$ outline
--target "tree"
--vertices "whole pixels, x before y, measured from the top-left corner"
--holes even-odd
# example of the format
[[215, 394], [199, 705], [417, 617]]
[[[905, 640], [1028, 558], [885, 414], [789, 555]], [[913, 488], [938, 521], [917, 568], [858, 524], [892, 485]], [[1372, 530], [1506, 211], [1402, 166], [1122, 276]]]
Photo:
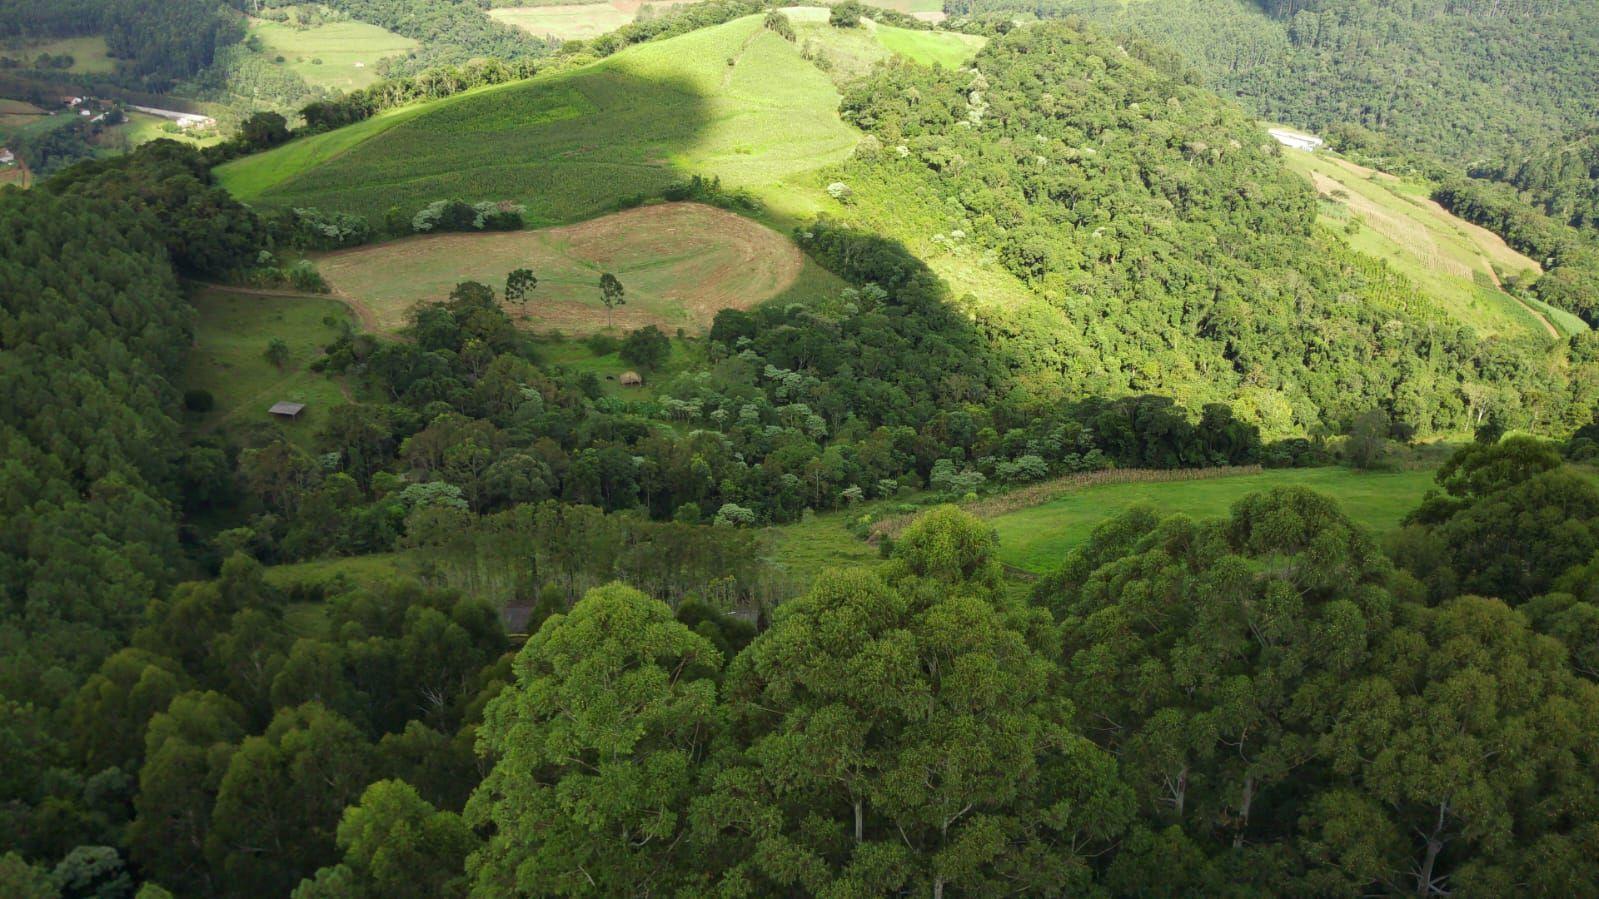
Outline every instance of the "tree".
[[720, 725], [714, 678], [722, 659], [709, 642], [673, 619], [670, 608], [628, 587], [613, 585], [592, 590], [567, 614], [550, 617], [516, 657], [517, 682], [489, 703], [478, 741], [494, 765], [467, 805], [466, 820], [474, 827], [491, 829], [487, 844], [472, 854], [467, 865], [476, 891], [486, 895], [637, 895], [643, 892], [671, 893], [700, 880], [704, 868], [683, 843], [684, 815], [699, 767]]
[[285, 118], [281, 114], [267, 111], [254, 113], [240, 125], [239, 140], [246, 144], [251, 150], [261, 150], [273, 147], [288, 140], [291, 135]]
[[611, 327], [612, 315], [615, 308], [620, 306], [625, 305], [624, 288], [620, 281], [612, 274], [608, 272], [601, 275], [599, 283], [602, 303], [607, 310], [608, 318], [607, 327]]
[[1369, 469], [1378, 464], [1386, 452], [1387, 440], [1391, 425], [1388, 415], [1379, 408], [1362, 413], [1355, 419], [1345, 443], [1345, 453], [1351, 465], [1359, 469]]
[[1515, 891], [1564, 893], [1599, 878], [1599, 855], [1594, 854], [1594, 807], [1599, 751], [1589, 728], [1599, 713], [1599, 692], [1566, 669], [1564, 648], [1555, 640], [1534, 634], [1524, 618], [1497, 600], [1461, 596], [1436, 608], [1407, 606], [1404, 621], [1380, 647], [1374, 666], [1354, 679], [1349, 699], [1322, 739], [1324, 754], [1349, 785], [1329, 792], [1310, 806], [1308, 852], [1313, 862], [1341, 873], [1344, 894], [1382, 890], [1429, 897], [1449, 894], [1496, 895]]
[[[343, 851], [342, 871], [322, 868], [312, 880], [304, 881], [294, 894], [299, 899], [326, 894], [377, 899], [444, 899], [465, 894], [463, 862], [474, 841], [473, 836], [455, 813], [440, 811], [421, 798], [409, 784], [399, 780], [382, 780], [367, 787], [357, 804], [346, 808], [337, 831], [337, 845]], [[351, 891], [337, 894], [325, 889], [328, 883], [342, 881]]]
[[669, 357], [671, 350], [670, 340], [654, 325], [648, 325], [629, 334], [622, 344], [619, 353], [621, 359], [640, 368], [651, 370], [659, 368]]
[[851, 28], [858, 27], [865, 11], [858, 0], [844, 0], [831, 7], [828, 21], [831, 26], [841, 28]]
[[1064, 895], [1090, 889], [1090, 856], [1105, 849], [1131, 818], [1130, 796], [1116, 778], [1114, 760], [1070, 729], [1071, 710], [1040, 640], [1050, 633], [1046, 615], [1009, 606], [1003, 599], [993, 539], [986, 523], [948, 507], [928, 514], [906, 531], [883, 577], [864, 569], [823, 573], [807, 595], [779, 607], [774, 625], [736, 658], [727, 675], [730, 726], [749, 739], [738, 757], [715, 776], [711, 793], [694, 803], [696, 841], [727, 884], [760, 894], [880, 895], [1009, 892]]
[[538, 286], [538, 279], [530, 269], [524, 268], [518, 268], [508, 274], [504, 292], [505, 299], [523, 306], [529, 298], [531, 293]]
[[1374, 649], [1393, 619], [1395, 601], [1385, 588], [1392, 570], [1370, 537], [1348, 520], [1333, 501], [1301, 488], [1282, 488], [1240, 500], [1228, 520], [1200, 525], [1180, 515], [1162, 520], [1148, 510], [1134, 510], [1099, 526], [1088, 543], [1068, 556], [1060, 571], [1038, 583], [1033, 599], [1054, 609], [1059, 618], [1078, 722], [1097, 743], [1116, 754], [1153, 827], [1177, 826], [1205, 852], [1292, 843], [1300, 811], [1288, 800], [1308, 785], [1300, 771], [1314, 762], [1317, 736], [1339, 707], [1349, 682], [1368, 669]]
[[290, 359], [290, 350], [286, 342], [282, 338], [274, 337], [269, 340], [263, 355], [266, 361], [280, 370], [286, 368]]

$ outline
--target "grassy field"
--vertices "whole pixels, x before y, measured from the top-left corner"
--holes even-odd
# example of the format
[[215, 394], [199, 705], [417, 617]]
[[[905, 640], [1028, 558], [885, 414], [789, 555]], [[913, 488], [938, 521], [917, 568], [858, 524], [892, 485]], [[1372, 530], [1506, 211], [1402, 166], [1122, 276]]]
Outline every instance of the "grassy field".
[[795, 7], [782, 10], [792, 23], [802, 53], [828, 72], [836, 84], [845, 85], [868, 74], [873, 66], [896, 55], [926, 65], [958, 66], [968, 62], [982, 46], [984, 39], [978, 36], [946, 32], [921, 31], [877, 24], [867, 18], [859, 28], [839, 29], [828, 24], [829, 10], [825, 7]]
[[42, 54], [57, 56], [64, 54], [72, 56], [75, 62], [69, 69], [52, 71], [63, 71], [75, 74], [107, 74], [116, 71], [116, 61], [110, 57], [104, 37], [96, 35], [37, 42], [27, 42], [11, 45], [0, 45], [0, 56], [20, 60], [31, 66], [32, 61]]
[[411, 107], [378, 121], [309, 138], [220, 167], [217, 174], [240, 198], [267, 204], [308, 204], [381, 218], [392, 205], [408, 213], [440, 198], [511, 199], [528, 205], [535, 226], [584, 220], [614, 208], [620, 197], [653, 194], [690, 173], [720, 176], [728, 186], [751, 189], [767, 202], [770, 218], [786, 225], [814, 213], [826, 198], [812, 172], [846, 157], [859, 136], [835, 114], [840, 95], [826, 75], [801, 57], [798, 48], [762, 27], [756, 15], [666, 41], [639, 45], [584, 68]]
[[145, 143], [158, 139], [168, 139], [201, 147], [211, 146], [225, 139], [220, 133], [212, 133], [203, 137], [197, 137], [188, 130], [174, 128], [169, 130], [170, 121], [161, 117], [135, 112], [127, 116], [127, 121], [104, 132], [98, 142], [102, 146], [121, 153]]
[[[1454, 217], [1428, 198], [1424, 187], [1355, 165], [1327, 154], [1288, 151], [1283, 154], [1289, 167], [1311, 181], [1325, 200], [1323, 220], [1358, 251], [1387, 261], [1456, 319], [1486, 334], [1549, 334], [1551, 326], [1558, 334], [1573, 326], [1569, 320], [1554, 321], [1498, 289], [1495, 268], [1508, 274], [1539, 270], [1538, 263], [1506, 246], [1496, 235]], [[1354, 233], [1347, 233], [1344, 226], [1352, 220], [1359, 223]]]
[[364, 22], [335, 22], [304, 29], [273, 21], [251, 20], [249, 33], [260, 42], [262, 56], [273, 63], [281, 56], [283, 66], [302, 78], [307, 84], [332, 90], [349, 91], [365, 87], [379, 80], [377, 63], [388, 57], [406, 54], [420, 46], [418, 42]]
[[637, 19], [641, 11], [666, 9], [692, 0], [602, 0], [602, 2], [552, 4], [497, 8], [488, 11], [491, 17], [540, 37], [552, 37], [558, 40], [587, 40], [610, 32]]
[[1044, 504], [1004, 514], [992, 520], [1000, 540], [1002, 562], [1033, 572], [1045, 573], [1057, 567], [1068, 552], [1087, 540], [1095, 525], [1121, 512], [1142, 504], [1166, 514], [1182, 513], [1197, 518], [1223, 517], [1242, 496], [1280, 486], [1305, 486], [1335, 498], [1350, 517], [1379, 535], [1393, 529], [1433, 485], [1433, 471], [1425, 470], [1384, 473], [1364, 473], [1341, 468], [1273, 470], [1257, 474], [1203, 480], [1156, 483], [1127, 483], [1090, 487]]
[[[348, 400], [344, 385], [306, 368], [351, 318], [348, 308], [336, 300], [264, 297], [213, 289], [203, 291], [192, 298], [198, 314], [195, 344], [183, 382], [184, 389], [204, 389], [212, 393], [216, 407], [206, 415], [190, 414], [189, 424], [198, 432], [273, 422], [266, 410], [275, 402], [290, 401], [308, 404], [299, 420], [281, 425], [295, 442], [306, 447], [329, 409]], [[290, 348], [289, 362], [282, 370], [269, 364], [263, 354], [271, 338], [282, 338]]]
[[[317, 265], [335, 291], [363, 305], [375, 330], [391, 333], [404, 324], [409, 310], [419, 301], [443, 299], [460, 280], [476, 280], [501, 290], [511, 269], [529, 267], [540, 280], [530, 301], [505, 307], [534, 330], [581, 334], [601, 330], [613, 322], [617, 330], [631, 330], [647, 324], [698, 331], [708, 326], [717, 311], [727, 307], [745, 308], [800, 288], [841, 286], [805, 258], [787, 237], [751, 220], [702, 204], [678, 203], [643, 207], [568, 226], [520, 232], [429, 235], [324, 255]], [[598, 278], [606, 270], [618, 276], [626, 289], [626, 304], [609, 316], [599, 301]]]

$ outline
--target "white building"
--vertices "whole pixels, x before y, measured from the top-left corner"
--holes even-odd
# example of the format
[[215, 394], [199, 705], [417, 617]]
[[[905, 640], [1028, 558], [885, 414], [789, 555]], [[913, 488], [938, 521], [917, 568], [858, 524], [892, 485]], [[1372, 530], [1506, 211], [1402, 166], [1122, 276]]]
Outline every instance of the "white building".
[[1281, 144], [1290, 148], [1311, 152], [1315, 151], [1324, 145], [1324, 141], [1320, 137], [1286, 129], [1274, 128], [1267, 132]]
[[6, 148], [0, 146], [0, 165], [10, 165], [16, 160], [13, 152]]

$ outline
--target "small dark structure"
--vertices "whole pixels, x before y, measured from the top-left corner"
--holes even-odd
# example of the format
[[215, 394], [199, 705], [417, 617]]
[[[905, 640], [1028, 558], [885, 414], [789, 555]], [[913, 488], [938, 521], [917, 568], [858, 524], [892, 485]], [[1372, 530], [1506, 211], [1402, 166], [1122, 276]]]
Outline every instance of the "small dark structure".
[[276, 403], [270, 407], [269, 412], [271, 415], [292, 420], [296, 420], [304, 409], [306, 404], [289, 402], [284, 401]]

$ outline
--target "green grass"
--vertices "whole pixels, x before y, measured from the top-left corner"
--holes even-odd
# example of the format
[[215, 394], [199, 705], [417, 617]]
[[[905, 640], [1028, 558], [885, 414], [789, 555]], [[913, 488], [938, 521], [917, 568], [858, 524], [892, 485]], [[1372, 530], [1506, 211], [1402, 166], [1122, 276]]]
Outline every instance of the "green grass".
[[720, 176], [728, 186], [751, 189], [767, 201], [770, 219], [785, 225], [813, 214], [825, 198], [812, 173], [847, 156], [859, 136], [835, 114], [840, 95], [826, 75], [801, 57], [798, 48], [762, 27], [756, 15], [670, 40], [635, 46], [591, 66], [408, 108], [378, 121], [309, 138], [222, 167], [217, 173], [237, 196], [265, 205], [307, 204], [380, 218], [393, 205], [409, 213], [438, 198], [512, 199], [527, 205], [533, 226], [586, 220], [614, 207], [620, 197], [652, 194], [692, 173]]
[[124, 123], [110, 128], [100, 136], [99, 144], [110, 149], [125, 151], [157, 139], [168, 139], [201, 147], [210, 146], [221, 142], [224, 138], [220, 133], [212, 133], [198, 138], [190, 130], [167, 127], [173, 124], [167, 119], [143, 113], [134, 112], [129, 115]]
[[[408, 553], [396, 552], [361, 556], [324, 559], [272, 566], [265, 569], [264, 576], [268, 583], [281, 589], [289, 589], [298, 586], [312, 587], [322, 585], [341, 576], [356, 584], [413, 577], [417, 574], [416, 560]], [[306, 604], [310, 609], [299, 607], [300, 626], [314, 629], [317, 615], [313, 610], [319, 607], [314, 604]]]
[[924, 65], [940, 65], [946, 68], [956, 68], [969, 62], [981, 48], [984, 41], [981, 37], [950, 32], [921, 31], [890, 26], [878, 25], [875, 30], [877, 40], [891, 52]]
[[[1493, 266], [1512, 272], [1539, 268], [1535, 261], [1511, 250], [1495, 237], [1452, 216], [1428, 199], [1424, 187], [1379, 173], [1366, 174], [1324, 153], [1284, 152], [1287, 167], [1314, 183], [1326, 198], [1323, 221], [1357, 251], [1384, 260], [1409, 279], [1446, 314], [1484, 334], [1549, 336], [1542, 322], [1529, 308], [1495, 287], [1489, 277]], [[1360, 224], [1352, 235], [1343, 228], [1352, 218]]]
[[1351, 518], [1379, 535], [1395, 529], [1402, 517], [1416, 506], [1433, 483], [1433, 471], [1423, 470], [1388, 473], [1363, 473], [1341, 468], [1273, 470], [1260, 474], [1191, 481], [1113, 484], [1087, 488], [1041, 505], [1004, 514], [992, 520], [1000, 541], [1000, 557], [1004, 563], [1040, 574], [1054, 570], [1071, 550], [1086, 541], [1095, 525], [1132, 507], [1149, 506], [1164, 514], [1184, 514], [1200, 519], [1226, 516], [1234, 503], [1245, 495], [1279, 486], [1305, 486], [1336, 499]]
[[[279, 424], [294, 442], [306, 447], [330, 408], [348, 401], [342, 384], [306, 368], [339, 332], [338, 322], [350, 321], [350, 313], [343, 304], [333, 300], [256, 296], [219, 290], [204, 290], [193, 298], [197, 313], [196, 343], [183, 380], [184, 389], [205, 389], [212, 393], [216, 405], [208, 415], [190, 414], [190, 425], [198, 432], [274, 422], [266, 410], [277, 401], [303, 402], [308, 406], [297, 421]], [[264, 350], [273, 336], [283, 339], [290, 347], [290, 363], [281, 370], [264, 360]]]
[[552, 37], [558, 40], [588, 40], [610, 32], [633, 21], [637, 15], [634, 9], [621, 9], [609, 2], [593, 3], [536, 5], [491, 9], [488, 14], [496, 20], [521, 29], [537, 37]]
[[339, 91], [349, 91], [365, 87], [380, 79], [376, 64], [386, 58], [405, 54], [421, 46], [417, 41], [393, 33], [374, 25], [354, 21], [330, 23], [300, 30], [284, 23], [252, 19], [250, 32], [261, 44], [260, 55], [274, 64], [277, 57], [283, 57], [282, 66], [300, 77], [309, 85]]
[[66, 54], [74, 57], [74, 64], [68, 69], [62, 70], [52, 69], [47, 71], [91, 75], [112, 73], [117, 69], [116, 61], [110, 57], [104, 36], [95, 35], [38, 42], [26, 42], [18, 44], [0, 46], [0, 56], [21, 60], [29, 67], [40, 54], [59, 55]]

